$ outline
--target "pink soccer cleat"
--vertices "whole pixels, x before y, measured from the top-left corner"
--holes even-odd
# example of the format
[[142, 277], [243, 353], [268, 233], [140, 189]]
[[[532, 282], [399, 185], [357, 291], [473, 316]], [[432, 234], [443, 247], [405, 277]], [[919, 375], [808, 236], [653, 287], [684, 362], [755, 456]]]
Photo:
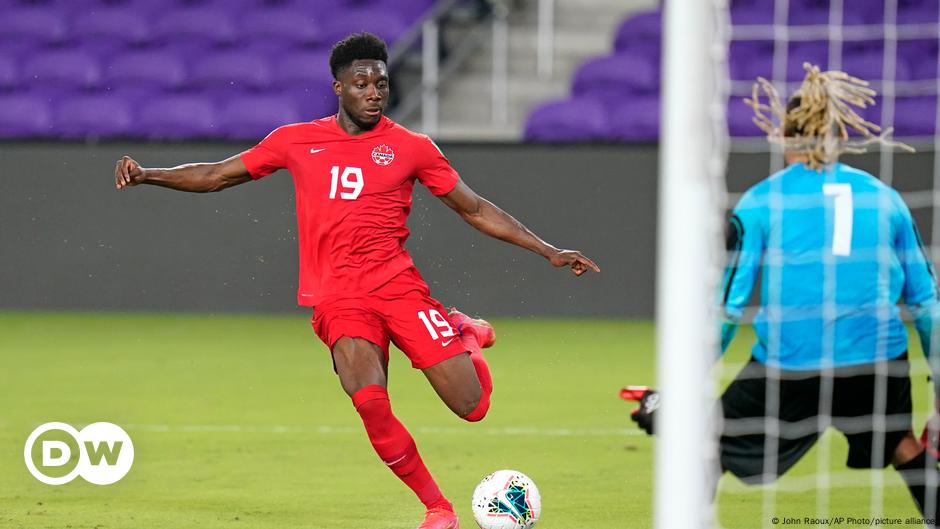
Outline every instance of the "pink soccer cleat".
[[459, 522], [456, 513], [451, 509], [444, 507], [434, 507], [426, 511], [423, 523], [416, 528], [419, 529], [459, 529]]
[[456, 325], [458, 333], [463, 334], [467, 332], [474, 333], [481, 348], [488, 348], [494, 345], [496, 340], [495, 330], [490, 323], [482, 319], [473, 319], [459, 311], [455, 307], [451, 307], [448, 312], [451, 322]]

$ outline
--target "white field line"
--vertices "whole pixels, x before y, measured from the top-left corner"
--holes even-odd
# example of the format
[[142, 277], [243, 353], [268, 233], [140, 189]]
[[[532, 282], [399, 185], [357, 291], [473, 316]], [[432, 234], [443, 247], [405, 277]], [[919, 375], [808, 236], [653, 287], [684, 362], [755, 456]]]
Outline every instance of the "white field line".
[[[645, 436], [645, 433], [637, 428], [541, 428], [535, 427], [469, 428], [441, 427], [415, 427], [408, 429], [415, 433], [425, 435], [464, 435], [473, 434], [495, 436], [575, 437], [614, 437], [625, 436], [630, 437]], [[275, 425], [262, 426], [252, 425], [177, 425], [155, 424], [129, 424], [121, 426], [130, 431], [136, 431], [162, 433], [259, 433], [282, 434], [359, 434], [363, 433], [362, 427], [336, 426], [321, 425], [308, 427]]]

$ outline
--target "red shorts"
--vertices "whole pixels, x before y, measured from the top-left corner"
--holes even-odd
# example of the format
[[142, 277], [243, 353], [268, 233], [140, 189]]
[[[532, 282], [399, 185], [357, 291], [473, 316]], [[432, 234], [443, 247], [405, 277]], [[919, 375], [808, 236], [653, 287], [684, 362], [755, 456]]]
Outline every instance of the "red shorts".
[[315, 307], [312, 324], [317, 335], [331, 350], [336, 341], [345, 336], [364, 339], [381, 347], [388, 362], [388, 348], [390, 341], [406, 354], [414, 368], [420, 369], [428, 367], [454, 356], [466, 352], [448, 318], [446, 310], [441, 303], [430, 296], [429, 288], [415, 267], [409, 267], [386, 283], [367, 294], [334, 299], [322, 302]]

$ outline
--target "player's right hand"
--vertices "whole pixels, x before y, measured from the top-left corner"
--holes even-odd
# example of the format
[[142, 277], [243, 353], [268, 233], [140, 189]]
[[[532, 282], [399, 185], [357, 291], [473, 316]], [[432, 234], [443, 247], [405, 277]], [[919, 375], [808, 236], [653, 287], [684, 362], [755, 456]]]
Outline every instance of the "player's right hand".
[[589, 270], [599, 273], [600, 269], [593, 261], [577, 251], [560, 249], [548, 258], [550, 262], [554, 267], [561, 267], [570, 266], [571, 270], [576, 276], [580, 276]]
[[115, 178], [116, 189], [121, 189], [125, 187], [134, 186], [141, 183], [145, 180], [146, 171], [133, 159], [126, 155], [116, 162]]

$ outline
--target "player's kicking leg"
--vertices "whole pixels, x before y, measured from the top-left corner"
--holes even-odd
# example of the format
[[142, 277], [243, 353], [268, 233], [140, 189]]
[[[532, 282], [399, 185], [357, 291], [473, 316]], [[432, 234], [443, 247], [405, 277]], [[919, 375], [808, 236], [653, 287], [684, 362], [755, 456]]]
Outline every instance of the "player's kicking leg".
[[441, 399], [456, 415], [470, 422], [481, 421], [488, 413], [493, 385], [489, 369], [481, 349], [491, 347], [495, 342], [495, 332], [489, 323], [481, 319], [473, 319], [452, 307], [448, 314], [451, 325], [458, 333], [461, 344], [466, 352], [449, 358], [422, 369], [425, 375]]
[[393, 414], [387, 391], [387, 356], [381, 347], [363, 338], [342, 337], [332, 347], [334, 363], [343, 388], [350, 396], [356, 409], [362, 420], [369, 439], [378, 455], [394, 474], [414, 492], [427, 509], [424, 522], [417, 529], [458, 529], [458, 522], [451, 503], [445, 498], [420, 457], [414, 440], [408, 431]]
[[[421, 369], [445, 404], [458, 415], [468, 421], [479, 421], [485, 416], [489, 407], [492, 382], [489, 371], [481, 352], [482, 347], [491, 345], [495, 338], [491, 328], [484, 322], [469, 322], [457, 315], [447, 318], [447, 311], [439, 302], [431, 297], [427, 285], [414, 267], [406, 270], [369, 295], [370, 317], [381, 317], [379, 328], [388, 333], [387, 337], [410, 359], [414, 368]], [[425, 521], [417, 529], [457, 529], [458, 521], [450, 503], [444, 500], [436, 504], [426, 503]]]

